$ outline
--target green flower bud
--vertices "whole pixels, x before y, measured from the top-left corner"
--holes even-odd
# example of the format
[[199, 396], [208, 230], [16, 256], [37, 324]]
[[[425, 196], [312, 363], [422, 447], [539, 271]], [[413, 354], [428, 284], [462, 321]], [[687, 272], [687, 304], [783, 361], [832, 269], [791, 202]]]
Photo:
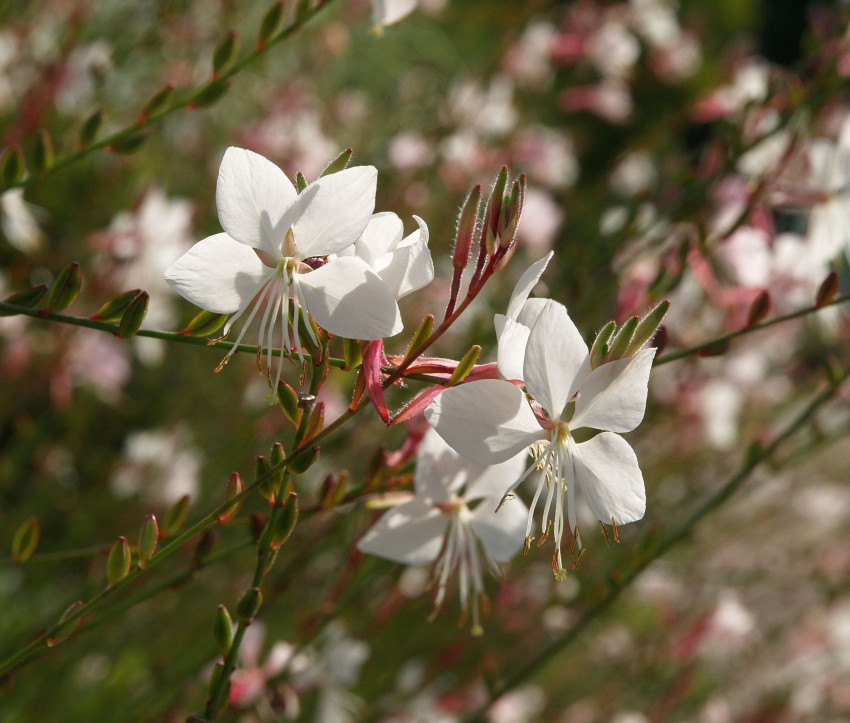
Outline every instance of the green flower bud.
[[456, 368], [452, 374], [448, 382], [448, 386], [453, 386], [459, 384], [470, 373], [480, 354], [482, 348], [478, 345], [473, 345], [470, 349], [459, 362]]
[[233, 641], [233, 625], [231, 616], [225, 605], [219, 605], [217, 609], [214, 625], [214, 638], [218, 649], [223, 658], [227, 656]]
[[252, 587], [245, 592], [237, 604], [236, 609], [236, 614], [238, 619], [245, 622], [249, 622], [255, 617], [261, 606], [263, 598], [262, 591], [257, 587]]
[[209, 336], [215, 333], [223, 326], [228, 315], [226, 314], [217, 314], [207, 311], [200, 311], [180, 333], [186, 336], [194, 337]]
[[137, 565], [140, 569], [144, 569], [156, 550], [159, 534], [158, 524], [156, 518], [153, 514], [148, 514], [140, 530], [137, 551], [138, 556]]
[[297, 493], [290, 494], [275, 518], [274, 528], [272, 532], [271, 548], [276, 549], [285, 542], [289, 538], [293, 531], [297, 522], [299, 513], [298, 497]]
[[105, 115], [104, 109], [98, 109], [85, 120], [80, 131], [80, 147], [83, 149], [89, 146], [95, 139], [102, 126]]
[[620, 328], [610, 344], [610, 348], [604, 362], [616, 361], [615, 360], [623, 359], [632, 341], [639, 322], [639, 317], [633, 316], [626, 320]]
[[159, 114], [167, 109], [174, 94], [175, 87], [170, 84], [166, 84], [150, 98], [143, 108], [140, 115], [140, 121], [146, 120]]
[[347, 148], [331, 161], [320, 174], [321, 177], [335, 173], [346, 169], [353, 154], [352, 148]]
[[53, 165], [54, 159], [54, 148], [51, 136], [46, 129], [40, 129], [37, 136], [33, 154], [33, 169], [38, 173], [46, 171]]
[[215, 49], [213, 57], [213, 77], [216, 78], [234, 59], [238, 50], [238, 36], [234, 31], [229, 31]]
[[38, 545], [40, 533], [40, 527], [38, 519], [34, 517], [30, 517], [18, 527], [13, 537], [11, 551], [11, 555], [12, 561], [17, 563], [27, 561], [35, 551]]
[[294, 458], [287, 468], [295, 474], [301, 474], [305, 472], [319, 459], [320, 453], [320, 449], [317, 445], [303, 451]]
[[[42, 300], [47, 293], [48, 289], [46, 285], [38, 285], [25, 290], [14, 293], [3, 300], [6, 303], [27, 308], [33, 308]], [[12, 316], [17, 312], [10, 312], [2, 311], [0, 316]]]
[[[228, 481], [225, 492], [225, 502], [228, 502], [242, 492], [243, 486], [240, 475], [236, 472], [233, 472]], [[241, 499], [232, 504], [223, 512], [218, 516], [218, 522], [223, 525], [228, 523], [238, 512], [242, 504]]]
[[108, 587], [111, 587], [128, 575], [131, 567], [131, 553], [129, 544], [126, 538], [122, 536], [117, 539], [112, 547], [109, 554], [107, 562], [107, 577]]
[[284, 12], [284, 2], [277, 2], [271, 6], [262, 19], [258, 35], [257, 49], [264, 47], [271, 38], [276, 34], [282, 23]]
[[107, 322], [116, 321], [120, 320], [126, 310], [135, 297], [143, 290], [135, 289], [126, 292], [102, 305], [98, 311], [90, 317], [93, 320]]
[[150, 298], [148, 292], [144, 291], [140, 291], [131, 301], [121, 318], [118, 330], [118, 336], [123, 339], [127, 339], [135, 335], [140, 328], [146, 314]]
[[81, 284], [81, 270], [79, 264], [74, 262], [68, 265], [57, 277], [49, 291], [45, 312], [49, 314], [60, 312], [70, 306], [78, 296]]
[[277, 399], [280, 406], [288, 420], [296, 427], [300, 424], [303, 412], [298, 403], [299, 402], [298, 395], [286, 382], [282, 381], [278, 383], [277, 392]]
[[188, 515], [190, 500], [190, 495], [184, 495], [174, 503], [167, 513], [160, 534], [160, 539], [166, 539], [178, 531], [184, 523]]
[[434, 316], [430, 314], [425, 316], [417, 329], [408, 346], [405, 354], [405, 358], [409, 358], [415, 355], [431, 335], [434, 321]]
[[68, 639], [76, 630], [82, 622], [82, 618], [77, 616], [69, 620], [79, 610], [83, 607], [83, 601], [76, 601], [65, 610], [60, 618], [56, 632], [45, 640], [46, 647], [52, 647]]
[[645, 343], [651, 339], [662, 322], [670, 306], [669, 300], [663, 300], [652, 309], [639, 323], [636, 328], [632, 339], [627, 349], [626, 356], [631, 356], [637, 352]]

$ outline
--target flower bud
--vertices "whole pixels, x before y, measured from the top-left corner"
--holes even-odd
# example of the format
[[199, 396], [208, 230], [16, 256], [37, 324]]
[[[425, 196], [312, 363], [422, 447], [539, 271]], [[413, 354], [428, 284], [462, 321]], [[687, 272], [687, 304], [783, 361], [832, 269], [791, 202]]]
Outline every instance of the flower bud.
[[156, 518], [153, 514], [148, 514], [140, 530], [137, 550], [138, 556], [137, 565], [140, 569], [144, 569], [156, 550], [159, 534], [158, 524]]
[[328, 475], [322, 488], [320, 505], [323, 510], [327, 510], [333, 508], [341, 502], [345, 495], [349, 478], [349, 474], [347, 470], [342, 470], [335, 479], [332, 475]]
[[609, 341], [617, 327], [615, 321], [609, 321], [599, 332], [591, 347], [590, 356], [591, 369], [594, 369], [602, 364], [609, 350]]
[[756, 325], [764, 319], [770, 311], [771, 301], [769, 293], [764, 289], [754, 300], [751, 305], [748, 314], [747, 326], [750, 327]]
[[663, 320], [670, 306], [669, 300], [663, 300], [646, 315], [638, 324], [625, 356], [631, 356], [635, 353], [653, 336]]
[[129, 543], [125, 537], [120, 536], [113, 545], [110, 551], [107, 562], [107, 577], [108, 587], [111, 587], [128, 575], [131, 567], [131, 553]]
[[165, 111], [173, 98], [175, 87], [170, 84], [166, 84], [150, 98], [143, 108], [138, 121], [144, 121]]
[[214, 638], [219, 652], [223, 658], [227, 656], [233, 641], [233, 625], [231, 616], [225, 605], [218, 605], [214, 625]]
[[121, 318], [118, 330], [118, 336], [123, 339], [127, 339], [135, 335], [140, 328], [146, 314], [150, 298], [147, 291], [140, 291], [131, 301]]
[[526, 174], [521, 174], [518, 179], [514, 182], [511, 194], [507, 204], [504, 208], [504, 228], [500, 235], [500, 247], [504, 249], [509, 249], [515, 246], [517, 231], [519, 225], [524, 204], [527, 183]]
[[275, 493], [273, 479], [269, 473], [271, 468], [269, 461], [262, 455], [258, 455], [255, 461], [254, 478], [255, 482], [260, 481], [259, 486], [260, 493], [270, 502], [274, 501]]
[[481, 194], [481, 185], [476, 185], [469, 194], [463, 204], [458, 221], [452, 262], [456, 272], [465, 268], [468, 264], [472, 243], [477, 231]]
[[473, 345], [470, 349], [458, 363], [448, 382], [448, 386], [453, 386], [459, 384], [469, 374], [476, 362], [481, 352], [481, 347], [478, 345]]
[[54, 159], [54, 148], [51, 136], [47, 130], [42, 128], [40, 129], [36, 138], [36, 142], [33, 154], [33, 169], [38, 173], [46, 171], [53, 165]]
[[277, 389], [277, 400], [286, 417], [296, 428], [300, 423], [303, 413], [298, 403], [298, 394], [285, 381], [279, 381]]
[[190, 495], [184, 495], [174, 503], [167, 513], [160, 534], [160, 539], [165, 539], [171, 536], [181, 528], [185, 521], [188, 515], [190, 500]]
[[272, 469], [278, 468], [272, 478], [275, 495], [279, 497], [285, 471], [283, 464], [286, 454], [282, 445], [277, 441], [273, 446], [270, 455], [270, 465]]
[[68, 639], [74, 633], [81, 623], [82, 619], [79, 615], [75, 616], [73, 615], [84, 606], [82, 601], [76, 601], [69, 606], [63, 613], [59, 620], [57, 628], [54, 634], [45, 640], [46, 647], [52, 647]]
[[222, 97], [229, 88], [229, 84], [223, 80], [214, 80], [196, 93], [187, 107], [193, 109], [210, 106]]
[[238, 35], [233, 31], [229, 31], [215, 49], [213, 56], [213, 77], [216, 78], [234, 59], [238, 50]]
[[210, 530], [205, 530], [201, 535], [195, 547], [193, 555], [193, 566], [198, 567], [202, 564], [203, 560], [210, 554], [215, 544], [215, 534]]
[[102, 305], [96, 313], [90, 317], [92, 320], [106, 322], [119, 321], [132, 301], [142, 290], [140, 289], [135, 289], [126, 292], [111, 300]]
[[69, 307], [78, 296], [81, 284], [81, 270], [79, 264], [75, 262], [68, 265], [57, 277], [50, 289], [44, 313], [49, 314], [57, 313]]
[[288, 469], [295, 474], [301, 474], [305, 472], [319, 459], [320, 453], [320, 449], [317, 445], [301, 452], [289, 464]]
[[269, 40], [276, 34], [282, 23], [284, 12], [284, 2], [277, 2], [271, 6], [262, 19], [258, 35], [257, 48], [258, 50], [264, 47]]
[[293, 493], [288, 496], [286, 501], [278, 512], [274, 522], [274, 526], [271, 537], [271, 549], [276, 549], [285, 542], [289, 538], [293, 531], [297, 522], [299, 513], [298, 497], [297, 493]]
[[23, 153], [19, 147], [16, 147], [7, 151], [3, 157], [2, 174], [3, 187], [13, 186], [21, 181], [26, 170], [26, 165]]
[[608, 352], [605, 359], [605, 362], [615, 361], [624, 358], [627, 350], [632, 341], [639, 322], [639, 317], [633, 316], [624, 322], [610, 343]]
[[826, 277], [820, 286], [816, 295], [815, 308], [820, 308], [832, 302], [838, 292], [839, 284], [838, 274], [833, 271]]
[[405, 355], [405, 360], [417, 354], [422, 345], [430, 338], [432, 332], [434, 320], [434, 315], [428, 314], [423, 319], [418, 327], [407, 348]]
[[262, 604], [263, 596], [259, 587], [252, 587], [245, 592], [237, 604], [236, 609], [236, 614], [238, 619], [245, 622], [251, 621], [259, 610]]
[[[35, 307], [44, 297], [48, 290], [47, 285], [38, 285], [22, 291], [17, 292], [3, 299], [4, 303], [12, 304], [20, 307], [31, 308]], [[17, 312], [1, 311], [0, 316], [11, 316]]]
[[38, 545], [40, 533], [40, 527], [38, 519], [34, 517], [30, 517], [18, 527], [13, 537], [11, 551], [12, 562], [18, 563], [27, 561], [35, 551]]
[[353, 153], [352, 148], [347, 148], [331, 161], [320, 174], [321, 177], [335, 173], [346, 169], [349, 163]]
[[87, 118], [83, 124], [80, 131], [80, 139], [79, 143], [82, 150], [88, 147], [95, 139], [102, 126], [105, 115], [103, 109], [98, 109]]
[[[225, 493], [225, 502], [228, 502], [242, 492], [243, 486], [240, 475], [236, 472], [231, 474], [227, 483]], [[218, 522], [223, 525], [228, 523], [238, 512], [242, 504], [241, 499], [232, 504], [219, 515]]]
[[317, 402], [314, 406], [304, 430], [302, 438], [302, 443], [307, 442], [318, 434], [324, 427], [324, 402]]
[[192, 337], [210, 336], [219, 330], [224, 324], [228, 314], [217, 314], [207, 311], [200, 311], [179, 334]]
[[303, 192], [309, 184], [301, 171], [296, 173], [296, 189], [299, 193]]
[[502, 210], [505, 203], [505, 194], [509, 173], [507, 166], [503, 166], [499, 172], [488, 199], [484, 217], [484, 224], [483, 233], [487, 254], [491, 256], [495, 253], [497, 246], [496, 241], [501, 233], [502, 217]]

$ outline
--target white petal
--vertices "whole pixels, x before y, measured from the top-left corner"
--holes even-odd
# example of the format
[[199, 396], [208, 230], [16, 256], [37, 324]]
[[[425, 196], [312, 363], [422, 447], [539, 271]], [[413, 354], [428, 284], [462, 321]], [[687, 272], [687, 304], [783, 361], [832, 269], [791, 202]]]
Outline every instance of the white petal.
[[517, 320], [520, 313], [531, 291], [535, 287], [546, 268], [554, 253], [550, 251], [548, 254], [533, 264], [522, 274], [515, 287], [510, 300], [506, 314], [510, 319]]
[[527, 390], [546, 410], [552, 418], [559, 418], [564, 408], [574, 392], [578, 382], [577, 378], [588, 357], [588, 349], [581, 336], [562, 304], [549, 300], [531, 330], [526, 348], [523, 370]]
[[210, 312], [223, 314], [237, 311], [243, 303], [255, 296], [263, 282], [274, 270], [264, 265], [252, 248], [234, 240], [223, 232], [205, 239], [197, 243], [165, 271], [165, 279], [174, 290], [189, 301]]
[[517, 322], [526, 326], [530, 329], [533, 327], [549, 300], [550, 299], [534, 297], [527, 300], [523, 306], [516, 320]]
[[219, 172], [216, 193], [216, 201], [219, 219], [224, 229], [231, 237], [239, 242], [268, 252], [276, 258], [280, 258], [283, 235], [274, 229], [284, 214], [297, 198], [295, 189], [282, 170], [262, 156], [242, 148], [231, 147], [226, 150]]
[[486, 465], [504, 462], [532, 444], [546, 436], [529, 406], [522, 391], [508, 382], [500, 380], [480, 380], [449, 389], [440, 395], [424, 412], [427, 421], [457, 452], [474, 462]]
[[377, 170], [371, 166], [358, 166], [322, 177], [310, 184], [300, 195], [281, 221], [281, 228], [284, 233], [291, 225], [294, 229], [298, 260], [333, 254], [354, 243], [361, 235], [368, 224], [374, 210], [377, 181]]
[[403, 327], [397, 303], [379, 276], [361, 259], [354, 257], [335, 258], [317, 270], [304, 274], [298, 274], [298, 282], [306, 300], [308, 310], [318, 325], [332, 334], [352, 339], [373, 340], [391, 336], [400, 332]]
[[530, 328], [522, 324], [518, 323], [503, 315], [497, 314], [494, 319], [497, 337], [497, 361], [499, 373], [506, 379], [524, 381], [523, 369], [525, 354]]
[[578, 480], [578, 488], [599, 520], [607, 524], [613, 520], [619, 525], [643, 518], [646, 503], [644, 482], [637, 458], [630, 445], [621, 436], [604, 431], [586, 443], [570, 445], [570, 452]]
[[392, 253], [398, 246], [403, 236], [403, 225], [401, 219], [393, 212], [381, 212], [372, 215], [364, 231], [356, 243], [358, 255], [374, 267], [374, 261], [384, 255]]
[[452, 493], [457, 493], [469, 479], [473, 478], [481, 472], [482, 467], [464, 458], [448, 445], [432, 427], [423, 437], [418, 448], [414, 487], [417, 497], [436, 504], [448, 500]]
[[471, 524], [479, 537], [489, 558], [499, 562], [507, 561], [519, 552], [524, 543], [527, 522], [528, 510], [524, 503], [518, 499], [512, 500], [502, 506], [498, 513], [495, 513], [499, 498], [482, 500], [471, 514]]
[[442, 512], [419, 500], [411, 500], [391, 510], [381, 517], [356, 545], [361, 552], [375, 555], [408, 565], [426, 565], [434, 561], [439, 554], [447, 525], [447, 518]]
[[416, 8], [418, 0], [372, 0], [372, 12], [373, 22], [377, 25], [384, 26], [396, 23], [404, 18]]
[[635, 428], [644, 417], [648, 390], [648, 380], [656, 349], [643, 349], [632, 357], [604, 364], [591, 372], [581, 384], [576, 400], [575, 414], [570, 423], [571, 428], [589, 427], [614, 432], [628, 432]]
[[373, 267], [391, 291], [397, 300], [429, 284], [434, 279], [434, 266], [428, 246], [429, 235], [427, 226], [421, 218], [414, 216], [421, 228], [404, 239], [395, 251], [376, 260]]
[[470, 501], [486, 497], [494, 498], [497, 502], [503, 497], [504, 493], [523, 473], [527, 469], [530, 459], [527, 453], [524, 449], [518, 454], [506, 461], [499, 464], [484, 466], [477, 466], [469, 476], [469, 481], [463, 496], [465, 500]]

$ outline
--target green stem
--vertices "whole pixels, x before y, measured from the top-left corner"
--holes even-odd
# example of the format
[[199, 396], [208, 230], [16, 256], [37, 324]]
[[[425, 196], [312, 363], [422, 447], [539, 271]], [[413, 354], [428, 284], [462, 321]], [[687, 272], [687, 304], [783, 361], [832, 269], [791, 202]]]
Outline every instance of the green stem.
[[86, 157], [94, 152], [120, 143], [136, 136], [144, 129], [175, 111], [197, 105], [212, 84], [225, 83], [272, 48], [296, 32], [333, 0], [320, 0], [315, 6], [299, 14], [292, 23], [267, 40], [262, 46], [255, 46], [253, 50], [232, 64], [207, 83], [175, 100], [160, 111], [147, 117], [141, 117], [134, 123], [77, 151], [56, 159], [48, 169], [36, 175], [29, 175], [17, 182], [9, 185], [5, 190], [21, 186], [28, 186], [33, 180], [40, 180], [46, 175], [62, 169]]
[[499, 698], [533, 676], [581, 635], [590, 624], [608, 610], [618, 598], [650, 564], [664, 555], [679, 543], [691, 535], [694, 527], [705, 517], [714, 511], [735, 494], [758, 466], [771, 458], [782, 445], [811, 419], [815, 412], [831, 399], [850, 375], [850, 366], [825, 390], [816, 396], [810, 404], [776, 436], [770, 444], [755, 453], [749, 454], [740, 470], [692, 512], [685, 521], [656, 544], [650, 551], [640, 558], [616, 581], [612, 581], [607, 593], [601, 600], [583, 614], [575, 625], [543, 649], [538, 655], [507, 678], [491, 692], [490, 701], [463, 719], [465, 723], [478, 723], [486, 720], [486, 712]]
[[786, 321], [806, 316], [825, 308], [850, 301], [850, 295], [843, 295], [819, 307], [808, 307], [792, 313], [734, 331], [703, 343], [697, 346], [663, 355], [653, 363], [655, 367], [664, 364], [694, 355], [701, 351], [714, 346]]

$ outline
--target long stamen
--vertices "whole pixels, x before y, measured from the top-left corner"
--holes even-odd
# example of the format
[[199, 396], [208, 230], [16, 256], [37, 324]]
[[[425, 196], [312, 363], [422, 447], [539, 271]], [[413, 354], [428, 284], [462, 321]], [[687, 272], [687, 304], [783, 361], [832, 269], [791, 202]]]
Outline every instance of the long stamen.
[[[267, 292], [271, 284], [275, 281], [275, 277], [271, 276], [268, 280], [266, 280], [258, 293], [254, 298], [256, 301], [237, 338], [215, 371], [219, 372], [229, 360], [234, 353], [244, 337], [247, 330], [257, 313], [261, 304], [263, 298]], [[230, 325], [246, 308], [244, 305], [228, 323]], [[227, 325], [225, 333], [230, 330]]]
[[517, 487], [528, 478], [533, 471], [539, 468], [545, 470], [552, 455], [552, 445], [550, 444], [543, 456], [539, 460], [535, 459], [522, 476], [511, 485], [505, 493], [496, 509], [497, 512]]
[[296, 300], [302, 309], [302, 314], [304, 314], [305, 324], [309, 336], [315, 345], [319, 346], [319, 342], [308, 317], [309, 309], [298, 279], [297, 274], [295, 274], [293, 278], [293, 283]]

